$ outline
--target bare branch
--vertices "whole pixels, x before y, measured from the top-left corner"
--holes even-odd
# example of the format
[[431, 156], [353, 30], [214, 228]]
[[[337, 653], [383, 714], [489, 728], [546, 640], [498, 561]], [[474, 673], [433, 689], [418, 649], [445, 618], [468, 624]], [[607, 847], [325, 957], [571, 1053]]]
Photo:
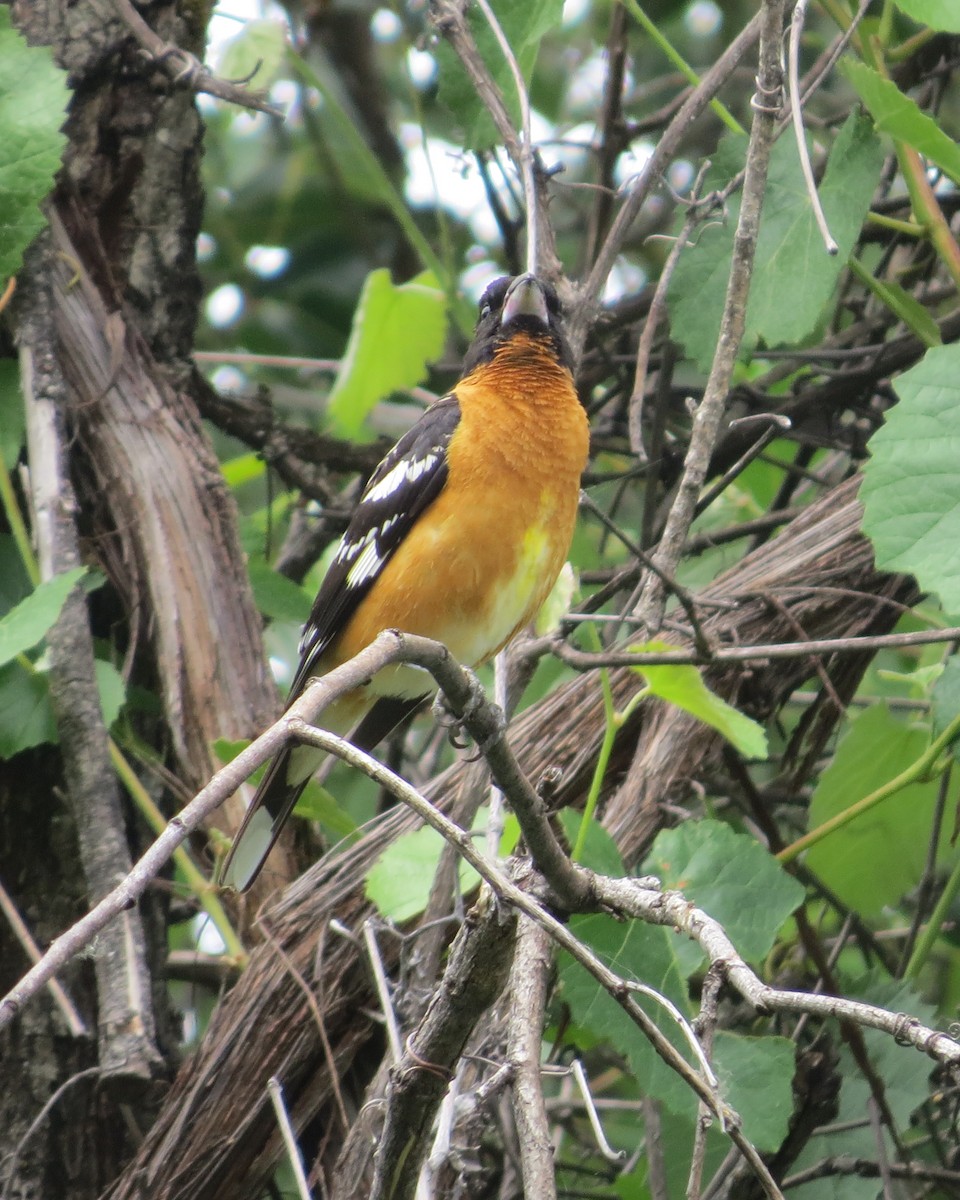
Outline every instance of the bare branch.
[[267, 102], [264, 93], [249, 91], [244, 82], [239, 83], [218, 78], [208, 71], [204, 64], [191, 53], [166, 41], [151, 28], [129, 0], [113, 0], [116, 10], [150, 59], [159, 66], [173, 83], [188, 87], [195, 92], [208, 94], [233, 104], [283, 119], [283, 111]]
[[[742, 198], [734, 241], [734, 250], [716, 350], [704, 394], [696, 412], [681, 479], [655, 555], [659, 568], [671, 575], [676, 572], [724, 416], [729, 388], [744, 332], [747, 302], [758, 235], [768, 165], [781, 103], [782, 73], [780, 63], [780, 47], [783, 21], [783, 0], [766, 0], [761, 10], [758, 92], [747, 155]], [[659, 630], [666, 594], [660, 577], [649, 575], [636, 611], [650, 633]]]
[[677, 151], [689, 128], [708, 106], [711, 100], [733, 72], [759, 35], [761, 19], [757, 13], [730, 45], [691, 93], [658, 140], [656, 148], [633, 183], [592, 266], [588, 277], [579, 290], [568, 317], [568, 335], [575, 359], [579, 361], [593, 317], [595, 305], [618, 254], [646, 198]]
[[508, 1060], [512, 1068], [513, 1111], [519, 1144], [524, 1196], [537, 1196], [541, 1200], [555, 1200], [557, 1193], [551, 1140], [541, 1081], [540, 1066], [545, 1007], [552, 962], [552, 948], [547, 931], [527, 920], [521, 918], [511, 977], [508, 1017]]
[[804, 129], [798, 70], [799, 51], [807, 0], [797, 0], [792, 17], [790, 28], [788, 62], [788, 83], [792, 106], [792, 119], [802, 171], [816, 221], [828, 254], [835, 255], [839, 249], [829, 230], [820, 200], [812, 170]]

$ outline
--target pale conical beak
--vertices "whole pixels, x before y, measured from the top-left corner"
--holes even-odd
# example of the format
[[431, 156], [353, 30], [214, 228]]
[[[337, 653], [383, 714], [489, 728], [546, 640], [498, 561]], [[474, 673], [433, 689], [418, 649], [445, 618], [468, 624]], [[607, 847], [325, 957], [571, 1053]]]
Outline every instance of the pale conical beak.
[[545, 327], [549, 327], [549, 315], [544, 289], [533, 274], [526, 274], [518, 277], [511, 285], [504, 302], [501, 317], [501, 328], [520, 317], [535, 318]]

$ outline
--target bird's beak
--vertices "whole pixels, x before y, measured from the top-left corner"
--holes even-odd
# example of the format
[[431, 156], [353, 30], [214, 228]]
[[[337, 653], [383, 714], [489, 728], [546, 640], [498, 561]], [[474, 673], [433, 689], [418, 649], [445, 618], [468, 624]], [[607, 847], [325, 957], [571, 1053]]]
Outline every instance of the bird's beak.
[[501, 328], [520, 317], [534, 318], [545, 327], [549, 328], [549, 314], [544, 290], [535, 276], [531, 274], [524, 274], [516, 278], [510, 287], [504, 301], [501, 317]]

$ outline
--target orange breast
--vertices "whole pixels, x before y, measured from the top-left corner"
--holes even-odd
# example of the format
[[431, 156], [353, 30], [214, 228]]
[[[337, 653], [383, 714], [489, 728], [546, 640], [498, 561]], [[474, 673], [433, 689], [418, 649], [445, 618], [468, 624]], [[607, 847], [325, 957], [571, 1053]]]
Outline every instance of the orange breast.
[[[457, 660], [474, 667], [490, 659], [534, 616], [551, 589], [568, 552], [576, 517], [580, 479], [588, 452], [588, 423], [569, 374], [536, 339], [521, 334], [511, 339], [492, 362], [481, 367], [456, 386], [462, 418], [449, 446], [449, 476], [444, 490], [403, 541], [325, 659], [326, 670], [352, 657], [386, 628], [394, 627], [443, 641]], [[426, 690], [422, 673], [404, 667], [383, 673], [373, 683], [374, 694], [418, 694]]]

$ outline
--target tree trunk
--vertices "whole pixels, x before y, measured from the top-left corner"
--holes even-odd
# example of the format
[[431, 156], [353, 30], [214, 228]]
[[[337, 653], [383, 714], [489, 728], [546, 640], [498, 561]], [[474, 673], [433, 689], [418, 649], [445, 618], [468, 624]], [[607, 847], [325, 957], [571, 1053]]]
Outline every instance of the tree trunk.
[[[22, 353], [36, 366], [45, 398], [56, 396], [70, 482], [59, 487], [60, 504], [86, 563], [101, 567], [110, 585], [91, 605], [72, 604], [74, 642], [64, 641], [64, 685], [95, 637], [111, 637], [128, 679], [160, 691], [164, 711], [152, 731], [189, 795], [217, 766], [210, 745], [216, 738], [252, 736], [278, 711], [238, 538], [236, 512], [190, 394], [193, 333], [201, 294], [194, 249], [202, 212], [199, 166], [203, 128], [191, 93], [171, 86], [165, 74], [145, 57], [112, 2], [14, 4], [13, 16], [31, 42], [52, 45], [58, 62], [70, 71], [73, 98], [65, 127], [69, 140], [57, 189], [48, 206], [47, 250], [30, 254], [21, 279], [15, 331]], [[120, 968], [144, 955], [153, 981], [138, 1030], [146, 1048], [136, 1087], [124, 1062], [114, 1083], [107, 1079], [102, 1022], [117, 1011], [100, 968], [117, 958], [109, 938], [94, 946], [97, 969], [83, 959], [61, 976], [68, 999], [32, 1004], [0, 1041], [5, 1086], [0, 1106], [0, 1179], [15, 1195], [94, 1197], [103, 1193], [152, 1121], [179, 1043], [166, 989], [167, 919], [165, 889], [157, 889], [139, 906], [145, 933], [138, 933], [134, 913], [126, 924], [133, 951]], [[0, 973], [9, 988], [26, 967], [26, 934], [42, 947], [99, 897], [89, 867], [107, 838], [122, 860], [151, 837], [126, 807], [67, 807], [81, 763], [109, 762], [102, 722], [90, 745], [78, 744], [70, 774], [51, 745], [18, 756], [0, 767], [0, 879], [27, 931], [14, 936], [8, 919], [0, 920]], [[202, 49], [189, 7], [152, 6], [150, 24], [184, 47]], [[217, 818], [228, 831], [236, 827], [243, 806], [239, 796]], [[282, 878], [293, 873], [284, 848], [274, 866]], [[58, 484], [35, 477], [31, 490], [45, 484], [57, 508]], [[65, 723], [75, 711], [67, 700], [59, 708]], [[55, 672], [51, 676], [55, 711], [59, 694]]]

